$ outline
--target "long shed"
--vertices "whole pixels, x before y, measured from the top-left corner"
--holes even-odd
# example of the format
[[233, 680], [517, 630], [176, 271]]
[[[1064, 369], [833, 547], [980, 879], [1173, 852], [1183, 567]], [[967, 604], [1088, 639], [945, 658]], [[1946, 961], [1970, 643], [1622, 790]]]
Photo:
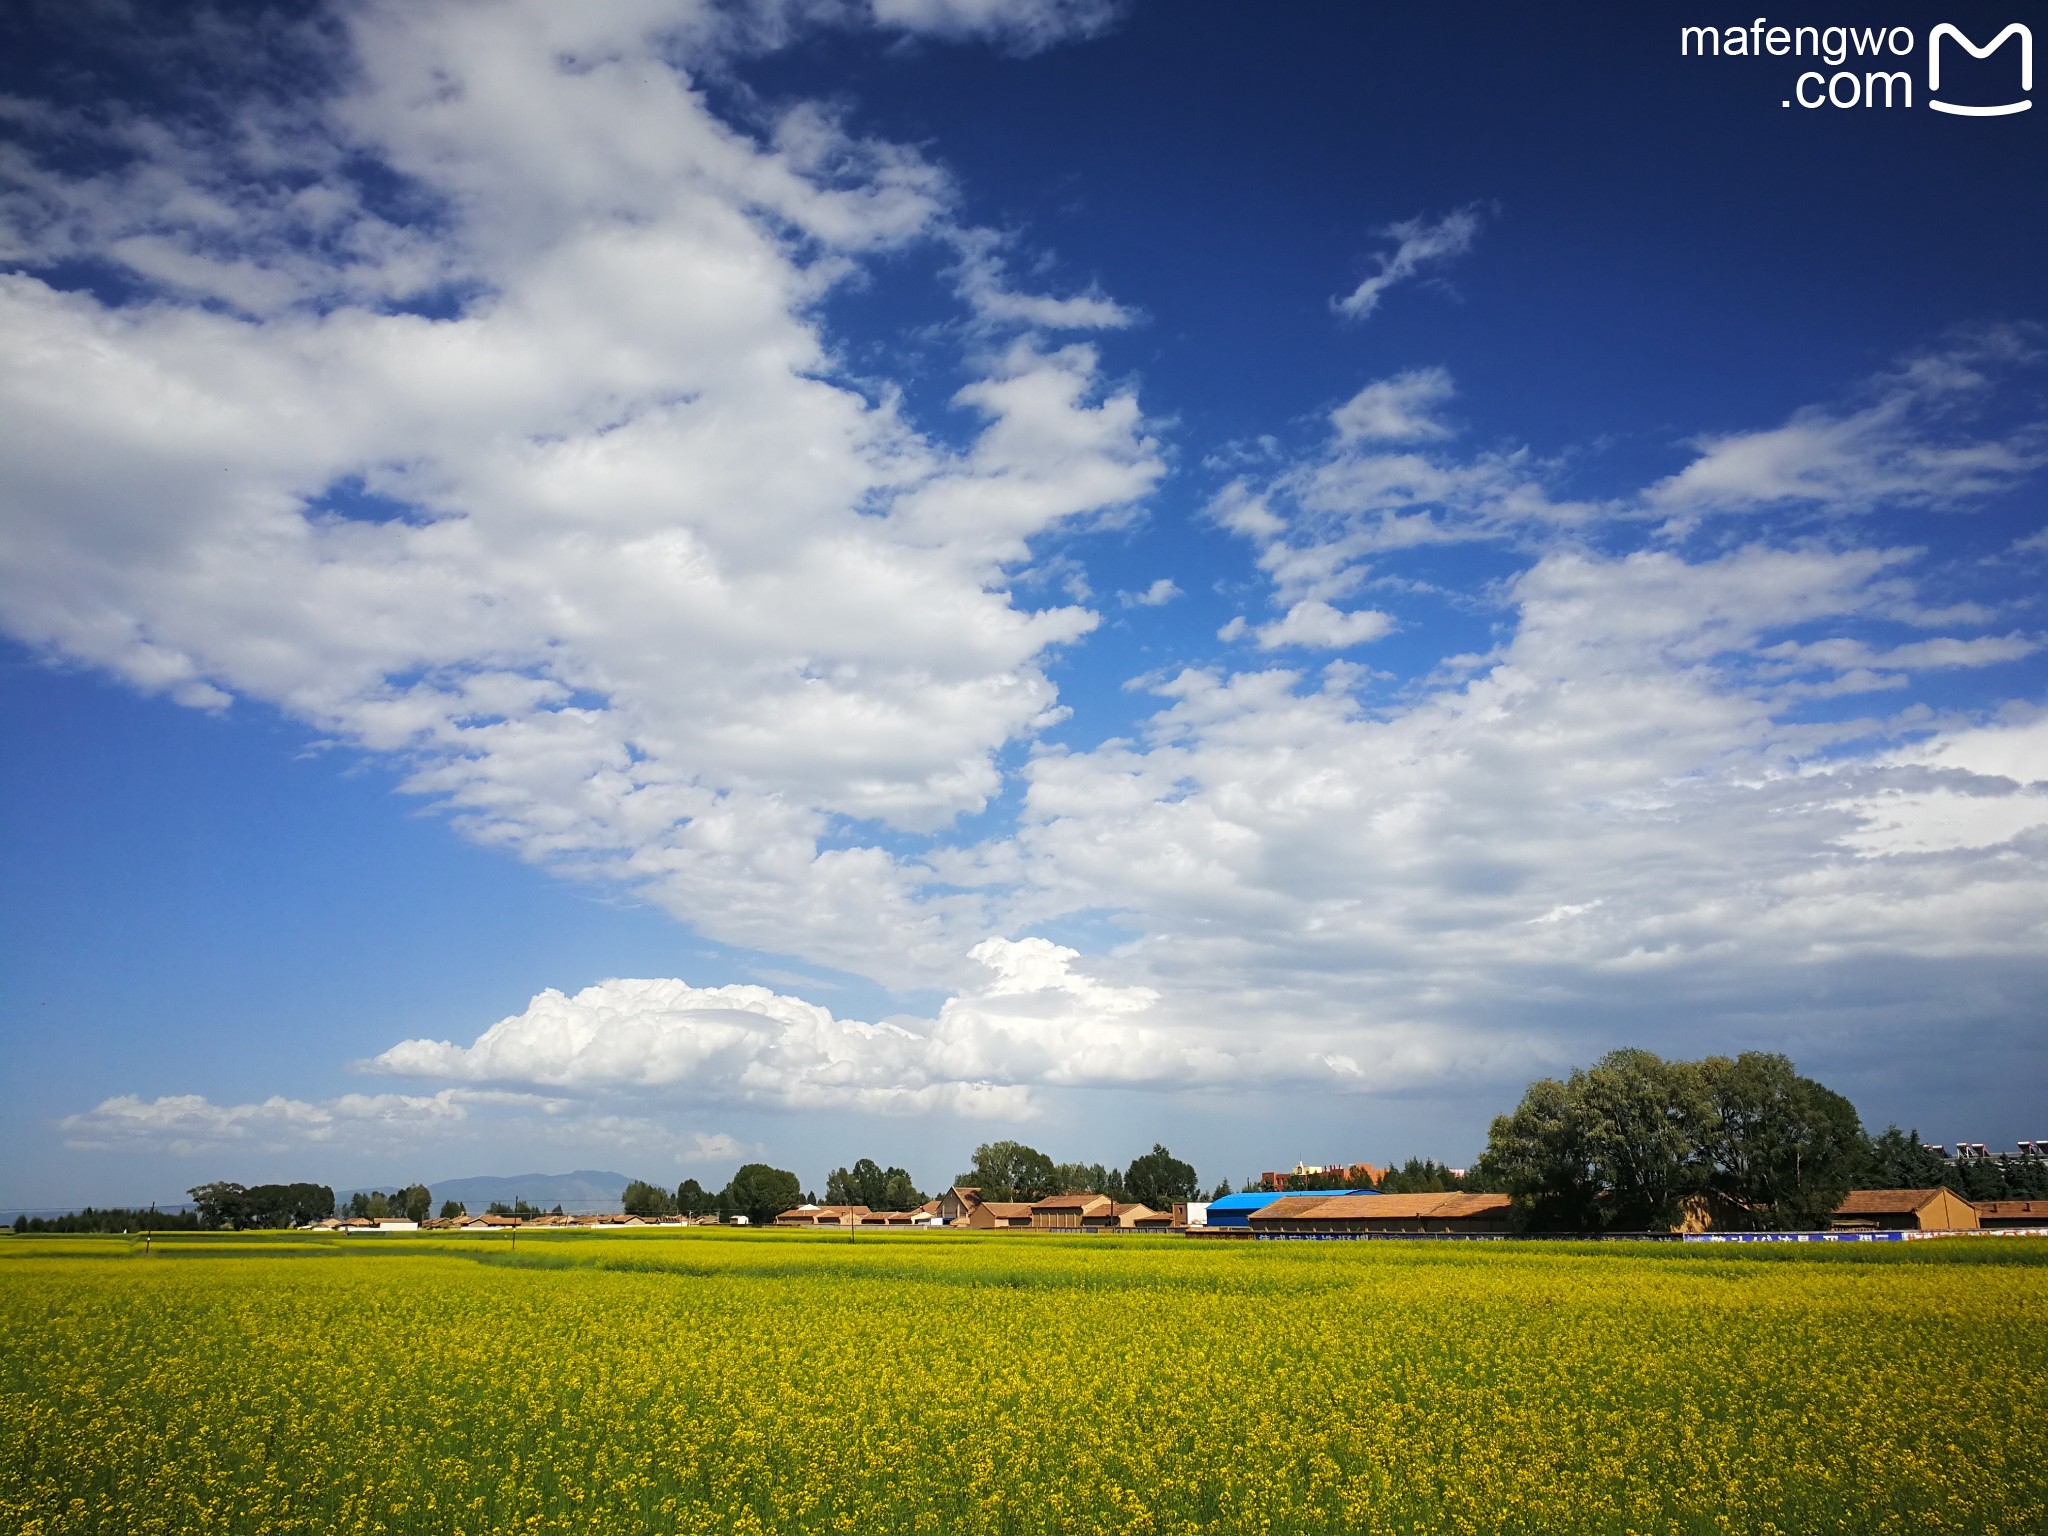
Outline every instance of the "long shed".
[[1973, 1230], [1981, 1227], [1977, 1207], [1945, 1187], [1935, 1189], [1850, 1191], [1837, 1208], [1832, 1225], [1835, 1230]]

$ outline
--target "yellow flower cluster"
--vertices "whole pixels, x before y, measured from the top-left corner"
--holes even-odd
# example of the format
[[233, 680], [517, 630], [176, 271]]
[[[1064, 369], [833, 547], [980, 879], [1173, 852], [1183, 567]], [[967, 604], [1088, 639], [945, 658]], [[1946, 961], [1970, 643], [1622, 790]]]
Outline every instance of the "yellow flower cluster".
[[141, 1250], [122, 1239], [0, 1238], [0, 1530], [38, 1536], [168, 1533], [995, 1533], [1689, 1533], [2048, 1531], [2048, 1447], [2037, 1405], [2048, 1366], [2048, 1243], [2020, 1240], [1852, 1250], [1240, 1242], [951, 1234], [844, 1237], [696, 1230], [628, 1235], [521, 1235], [515, 1257], [499, 1239], [177, 1236]]

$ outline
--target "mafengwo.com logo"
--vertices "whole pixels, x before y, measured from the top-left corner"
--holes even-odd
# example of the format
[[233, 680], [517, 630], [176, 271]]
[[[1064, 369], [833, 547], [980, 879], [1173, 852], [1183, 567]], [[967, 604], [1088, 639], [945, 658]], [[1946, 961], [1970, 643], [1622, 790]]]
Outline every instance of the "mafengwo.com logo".
[[[1909, 26], [1781, 26], [1761, 17], [1746, 26], [1680, 26], [1679, 41], [1681, 57], [1787, 60], [1789, 89], [1781, 106], [1810, 109], [1909, 109], [1918, 106], [1959, 117], [2000, 117], [2030, 110], [2033, 84], [2033, 37], [2029, 27], [2017, 21], [1991, 31], [1982, 42], [1952, 23], [1937, 23], [1922, 36]], [[1925, 88], [1916, 101], [1916, 81], [1923, 79]]]

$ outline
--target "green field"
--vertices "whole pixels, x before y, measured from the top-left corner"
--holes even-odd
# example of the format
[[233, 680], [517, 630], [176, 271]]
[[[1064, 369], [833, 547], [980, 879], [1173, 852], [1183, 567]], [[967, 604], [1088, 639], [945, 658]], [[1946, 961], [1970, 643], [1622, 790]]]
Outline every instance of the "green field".
[[0, 1529], [18, 1533], [213, 1532], [1741, 1532], [2040, 1532], [2048, 1529], [2048, 1441], [2038, 1395], [2048, 1376], [2048, 1241], [1988, 1239], [1850, 1248], [1244, 1243], [1026, 1236], [748, 1234], [523, 1235], [515, 1259], [501, 1239], [196, 1236], [140, 1244], [108, 1238], [0, 1238]]

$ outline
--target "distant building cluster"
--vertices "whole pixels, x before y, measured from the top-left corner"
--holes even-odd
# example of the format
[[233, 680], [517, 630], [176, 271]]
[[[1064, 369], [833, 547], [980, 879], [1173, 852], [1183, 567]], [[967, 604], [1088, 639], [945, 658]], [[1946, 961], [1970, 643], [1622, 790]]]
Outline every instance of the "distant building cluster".
[[802, 1205], [777, 1217], [775, 1225], [785, 1227], [955, 1227], [979, 1230], [1062, 1232], [1169, 1231], [1186, 1227], [1186, 1204], [1161, 1212], [1137, 1202], [1123, 1202], [1089, 1192], [1059, 1194], [1031, 1202], [984, 1200], [978, 1188], [957, 1185], [912, 1212], [872, 1211], [862, 1205]]
[[1290, 1172], [1267, 1171], [1260, 1174], [1260, 1189], [1265, 1192], [1286, 1192], [1292, 1190], [1326, 1189], [1334, 1186], [1368, 1189], [1380, 1182], [1388, 1170], [1367, 1162], [1316, 1164], [1298, 1162]]

